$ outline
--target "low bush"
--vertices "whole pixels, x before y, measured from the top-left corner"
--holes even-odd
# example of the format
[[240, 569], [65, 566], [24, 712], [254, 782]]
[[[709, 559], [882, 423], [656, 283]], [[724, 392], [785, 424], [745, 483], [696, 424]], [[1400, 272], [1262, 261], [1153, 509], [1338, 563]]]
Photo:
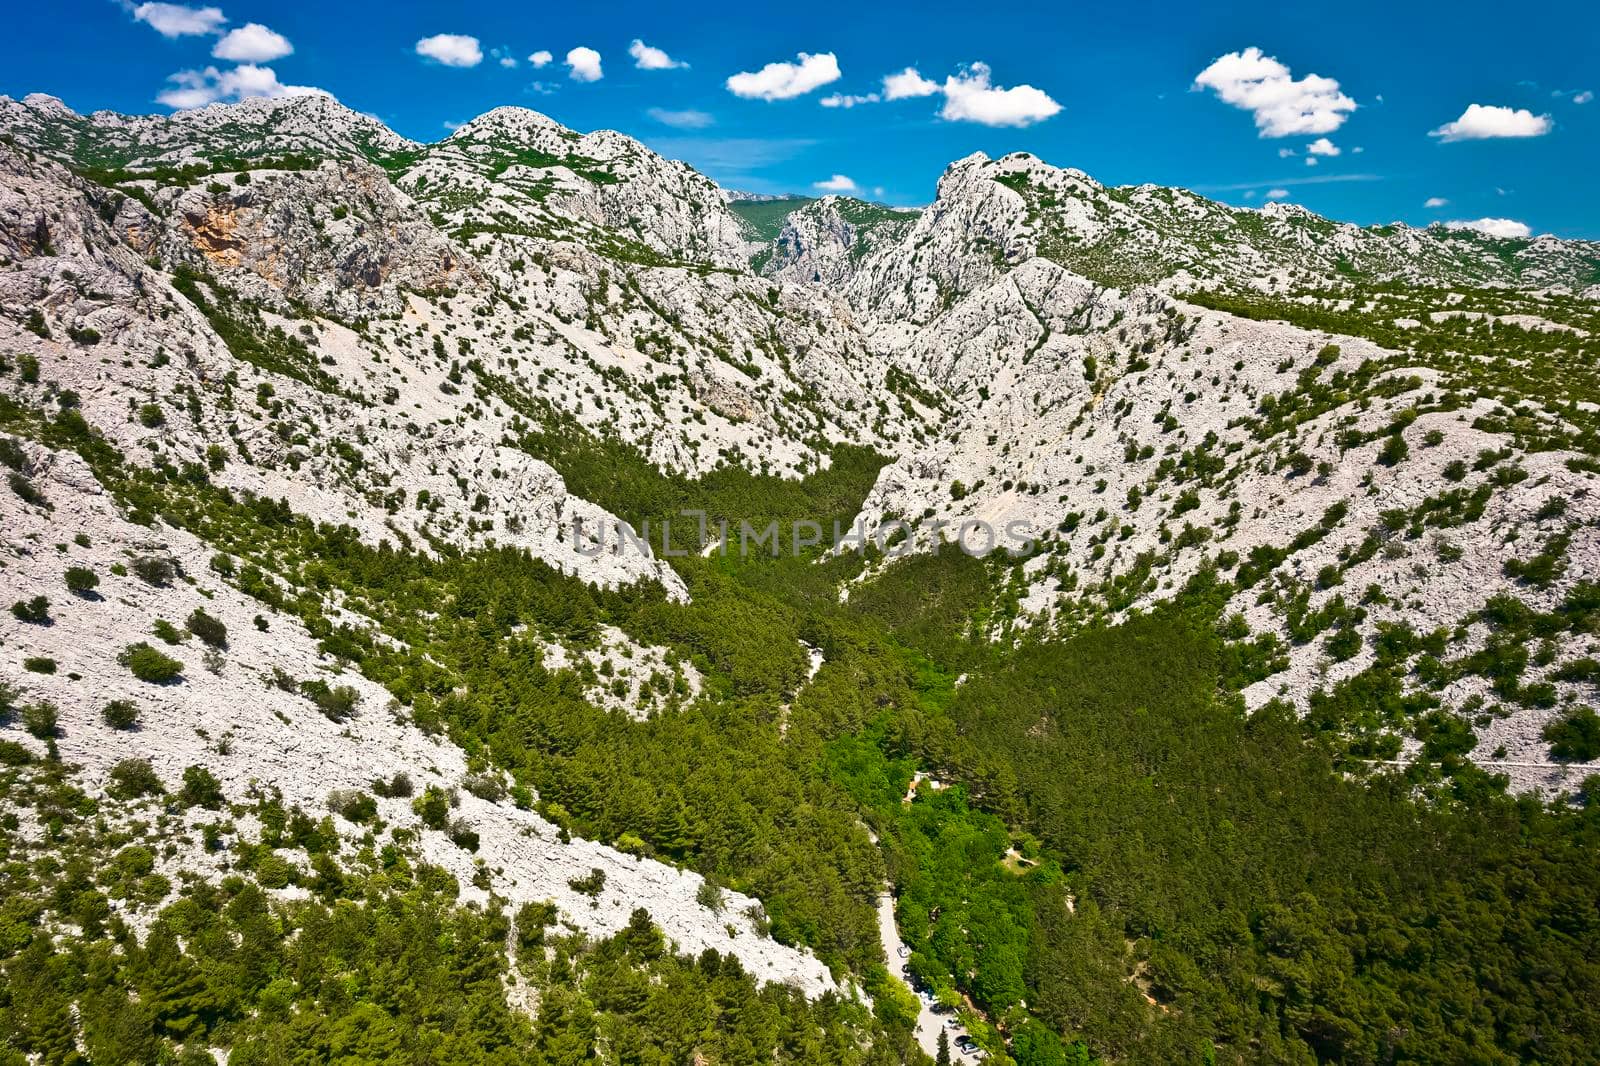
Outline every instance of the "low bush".
[[92, 594], [97, 588], [100, 580], [96, 572], [91, 568], [80, 566], [72, 566], [65, 571], [65, 582], [68, 589], [75, 594], [85, 596]]
[[47, 701], [39, 701], [22, 708], [21, 716], [25, 730], [31, 735], [40, 740], [49, 740], [57, 735], [59, 724], [59, 712], [55, 705]]
[[170, 683], [180, 677], [183, 669], [182, 663], [160, 652], [146, 642], [139, 642], [125, 648], [118, 658], [119, 663], [129, 668], [136, 678], [147, 683], [160, 684]]
[[200, 608], [196, 608], [187, 619], [187, 626], [190, 632], [206, 644], [214, 648], [225, 648], [228, 642], [226, 625]]
[[117, 729], [130, 729], [138, 723], [140, 714], [138, 705], [133, 700], [120, 699], [107, 702], [102, 711], [102, 717], [106, 724]]
[[206, 767], [198, 765], [191, 765], [184, 770], [182, 788], [178, 797], [185, 806], [192, 807], [197, 806], [211, 810], [220, 809], [226, 802], [220, 783]]
[[114, 765], [110, 772], [107, 792], [116, 799], [128, 800], [163, 793], [163, 787], [159, 777], [149, 762], [143, 759], [125, 759]]
[[26, 601], [18, 601], [13, 604], [10, 609], [13, 616], [20, 621], [30, 624], [45, 624], [50, 621], [49, 608], [49, 599], [41, 595]]

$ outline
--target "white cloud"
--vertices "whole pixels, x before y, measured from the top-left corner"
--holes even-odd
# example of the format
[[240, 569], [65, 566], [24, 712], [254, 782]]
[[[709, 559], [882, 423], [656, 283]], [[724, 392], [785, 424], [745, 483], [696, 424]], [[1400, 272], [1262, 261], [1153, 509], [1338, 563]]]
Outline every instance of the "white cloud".
[[225, 100], [237, 100], [249, 97], [277, 97], [311, 95], [329, 95], [325, 90], [308, 86], [286, 85], [279, 82], [272, 68], [246, 64], [221, 72], [215, 67], [208, 67], [203, 70], [183, 70], [168, 77], [174, 86], [157, 95], [158, 103], [180, 110], [195, 108]]
[[250, 23], [229, 32], [218, 41], [212, 52], [213, 58], [242, 63], [255, 63], [268, 62], [291, 54], [294, 50], [288, 39], [265, 26], [257, 23]]
[[957, 74], [947, 78], [944, 85], [945, 103], [940, 113], [942, 118], [953, 121], [970, 121], [989, 126], [1026, 126], [1059, 113], [1061, 106], [1041, 90], [1028, 85], [1021, 85], [1010, 88], [995, 88], [990, 85], [990, 69], [985, 63], [974, 63]]
[[1449, 204], [1449, 200], [1445, 198], [1434, 196], [1427, 199], [1424, 203], [1424, 207], [1431, 209], [1441, 208]]
[[1282, 147], [1278, 149], [1278, 158], [1291, 158], [1296, 156], [1297, 154], [1296, 150], [1290, 147]]
[[1317, 157], [1308, 155], [1304, 161], [1307, 166], [1316, 166], [1320, 163]]
[[215, 7], [193, 8], [178, 4], [166, 3], [142, 3], [132, 9], [132, 17], [149, 25], [164, 37], [197, 36], [220, 32], [220, 27], [227, 21], [221, 10]]
[[822, 106], [830, 108], [851, 108], [859, 104], [870, 104], [880, 102], [881, 98], [879, 94], [873, 93], [862, 95], [849, 95], [836, 93], [820, 99], [819, 102]]
[[580, 45], [568, 51], [564, 61], [569, 69], [569, 77], [573, 80], [583, 82], [593, 82], [602, 79], [601, 53], [592, 48]]
[[513, 69], [517, 67], [518, 63], [515, 57], [509, 56], [501, 56], [498, 60], [500, 67], [508, 69]]
[[1576, 93], [1572, 98], [1573, 103], [1581, 105], [1589, 103], [1593, 101], [1595, 97], [1595, 93], [1589, 89]]
[[415, 47], [416, 54], [450, 67], [465, 68], [475, 67], [482, 61], [483, 55], [479, 40], [473, 36], [454, 34], [438, 34], [417, 40]]
[[1474, 231], [1494, 238], [1525, 238], [1531, 236], [1531, 229], [1525, 223], [1511, 219], [1487, 217], [1469, 221], [1456, 220], [1443, 223], [1446, 228]]
[[553, 56], [551, 52], [547, 50], [539, 50], [534, 52], [527, 57], [528, 63], [536, 69], [540, 69], [548, 65], [553, 60]]
[[931, 96], [941, 89], [937, 82], [922, 77], [918, 71], [911, 67], [906, 67], [903, 71], [885, 76], [882, 80], [883, 86], [883, 99], [890, 100]]
[[850, 193], [858, 190], [857, 183], [847, 176], [842, 174], [833, 174], [830, 178], [822, 181], [815, 182], [814, 187], [820, 191], [835, 193]]
[[1289, 190], [1282, 188], [1274, 188], [1267, 191], [1265, 195], [1267, 199], [1276, 200], [1280, 200], [1288, 198], [1290, 194]]
[[661, 70], [687, 68], [688, 63], [674, 60], [663, 50], [646, 44], [641, 40], [636, 38], [630, 44], [628, 52], [635, 60], [635, 68], [645, 70]]
[[1551, 131], [1553, 124], [1550, 115], [1535, 115], [1530, 110], [1498, 106], [1487, 106], [1474, 103], [1468, 106], [1461, 117], [1430, 132], [1430, 136], [1439, 138], [1444, 142], [1479, 139], [1502, 138], [1521, 138], [1541, 136]]
[[1314, 156], [1335, 157], [1339, 156], [1342, 150], [1325, 136], [1310, 143], [1306, 149], [1309, 154]]
[[704, 129], [714, 124], [713, 116], [705, 112], [691, 109], [679, 110], [672, 110], [656, 107], [647, 109], [647, 115], [659, 123], [679, 129]]
[[767, 64], [757, 72], [740, 72], [726, 79], [726, 86], [735, 96], [772, 101], [795, 98], [841, 78], [841, 72], [834, 53], [807, 54], [802, 52], [797, 55], [798, 62], [775, 62]]
[[1222, 55], [1196, 77], [1193, 88], [1213, 90], [1223, 102], [1252, 113], [1260, 136], [1270, 138], [1328, 133], [1339, 129], [1358, 105], [1340, 90], [1339, 81], [1314, 74], [1295, 80], [1290, 69], [1275, 58], [1266, 56], [1259, 47]]

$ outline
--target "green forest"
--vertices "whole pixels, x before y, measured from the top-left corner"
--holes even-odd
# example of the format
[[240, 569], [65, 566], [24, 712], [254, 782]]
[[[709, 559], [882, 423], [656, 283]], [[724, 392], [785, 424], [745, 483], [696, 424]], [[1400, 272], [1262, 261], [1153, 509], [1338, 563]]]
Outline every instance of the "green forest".
[[[327, 867], [306, 901], [270, 904], [245, 875], [190, 886], [141, 943], [102, 918], [96, 869], [27, 852], [16, 825], [3, 826], [0, 1030], [22, 1034], [7, 1063], [199, 1062], [202, 1047], [232, 1046], [234, 1062], [577, 1062], [600, 1052], [615, 1062], [922, 1062], [910, 1039], [911, 1008], [888, 977], [873, 914], [878, 891], [891, 885], [915, 976], [959, 1013], [992, 1062], [1044, 1066], [1089, 1062], [1590, 1062], [1599, 1043], [1600, 805], [1550, 805], [1506, 795], [1481, 775], [1353, 771], [1334, 725], [1269, 706], [1248, 715], [1237, 693], [1249, 665], [1221, 615], [1231, 585], [1210, 571], [1153, 613], [1044, 640], [1010, 632], [1013, 559], [962, 556], [674, 558], [693, 600], [674, 604], [654, 585], [600, 591], [510, 548], [426, 555], [295, 516], [283, 502], [240, 497], [211, 485], [205, 470], [128, 464], [72, 409], [47, 415], [0, 399], [0, 428], [81, 453], [131, 516], [192, 531], [211, 544], [266, 615], [298, 615], [329, 651], [390, 689], [419, 727], [447, 732], [477, 765], [500, 767], [568, 831], [679, 864], [763, 901], [775, 940], [804, 946], [874, 995], [873, 1010], [758, 988], [728, 959], [671, 957], [644, 913], [618, 938], [593, 944], [544, 930], [548, 917], [460, 906], [448, 878], [380, 845], [359, 869]], [[801, 483], [745, 474], [669, 480], [615, 442], [525, 441], [594, 502], [636, 521], [689, 508], [794, 521], [852, 515], [882, 460], [853, 450]], [[548, 671], [525, 627], [583, 644], [604, 624], [674, 650], [708, 678], [707, 697], [643, 722], [590, 706], [570, 673]], [[8, 753], [7, 785], [57, 838], [101, 850], [93, 806], [60, 769]], [[536, 1019], [507, 1009], [502, 982], [515, 971], [540, 993]], [[333, 621], [335, 594], [398, 642]], [[60, 1038], [71, 1003], [84, 1010], [88, 1049]], [[825, 665], [808, 684], [804, 643], [822, 650]], [[841, 603], [838, 584], [868, 574]]]

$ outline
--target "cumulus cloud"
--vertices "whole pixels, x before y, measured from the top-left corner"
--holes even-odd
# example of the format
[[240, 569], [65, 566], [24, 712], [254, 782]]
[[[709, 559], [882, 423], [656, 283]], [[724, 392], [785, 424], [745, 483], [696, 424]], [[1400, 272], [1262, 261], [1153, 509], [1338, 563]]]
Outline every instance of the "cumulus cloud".
[[324, 90], [313, 87], [281, 84], [272, 68], [246, 64], [221, 72], [215, 67], [208, 67], [203, 70], [183, 70], [168, 77], [173, 86], [159, 94], [156, 99], [160, 104], [180, 110], [202, 107], [215, 102], [253, 97], [277, 97], [311, 95], [330, 95]]
[[537, 69], [543, 68], [553, 61], [553, 56], [551, 52], [547, 50], [538, 50], [529, 55], [527, 59], [530, 65]]
[[1265, 195], [1267, 199], [1276, 200], [1287, 199], [1290, 195], [1289, 189], [1279, 188], [1274, 188], [1267, 191]]
[[1355, 101], [1341, 91], [1338, 80], [1313, 74], [1295, 80], [1289, 67], [1255, 47], [1220, 56], [1194, 79], [1193, 89], [1210, 89], [1226, 104], [1252, 112], [1260, 136], [1270, 138], [1331, 133], [1340, 128], [1357, 105]]
[[826, 180], [819, 181], [814, 183], [814, 188], [825, 192], [836, 193], [849, 193], [857, 191], [859, 187], [852, 179], [845, 175], [836, 173]]
[[1441, 208], [1449, 204], [1449, 200], [1445, 198], [1434, 196], [1427, 199], [1424, 203], [1424, 208], [1434, 209]]
[[1580, 105], [1589, 103], [1594, 100], [1596, 94], [1591, 90], [1586, 90], [1576, 93], [1572, 98], [1572, 102]]
[[1306, 149], [1309, 154], [1314, 156], [1335, 157], [1339, 156], [1342, 150], [1325, 136], [1310, 143]]
[[241, 63], [258, 63], [267, 62], [287, 56], [294, 51], [288, 39], [265, 26], [257, 23], [248, 23], [230, 31], [218, 41], [212, 52], [214, 58]]
[[973, 63], [962, 71], [947, 78], [943, 88], [945, 103], [940, 113], [941, 118], [953, 121], [969, 121], [993, 127], [1022, 127], [1048, 118], [1061, 111], [1061, 106], [1041, 90], [1026, 84], [1009, 88], [996, 88], [990, 84], [990, 68], [985, 63]]
[[573, 80], [583, 82], [593, 82], [602, 79], [601, 53], [587, 46], [579, 46], [569, 50], [565, 58], [565, 63], [569, 70], [569, 77]]
[[220, 27], [227, 21], [221, 10], [215, 7], [192, 8], [184, 5], [168, 3], [142, 3], [132, 9], [132, 14], [135, 19], [149, 25], [164, 37], [199, 36], [220, 32]]
[[673, 60], [664, 50], [645, 44], [642, 40], [635, 38], [630, 45], [627, 53], [635, 59], [635, 68], [643, 70], [662, 70], [686, 68], [688, 64], [684, 62]]
[[417, 40], [415, 47], [416, 54], [450, 67], [469, 68], [477, 66], [483, 60], [483, 53], [478, 39], [472, 36], [455, 34], [438, 34]]
[[680, 110], [671, 110], [653, 106], [646, 111], [647, 115], [654, 120], [665, 125], [680, 129], [704, 129], [714, 124], [713, 116], [703, 111], [690, 109]]
[[1280, 147], [1277, 152], [1279, 158], [1291, 158], [1296, 156], [1297, 154], [1296, 150], [1290, 147]]
[[1472, 231], [1496, 238], [1526, 238], [1531, 236], [1531, 229], [1526, 223], [1510, 219], [1485, 217], [1475, 220], [1456, 220], [1443, 223], [1446, 228]]
[[807, 54], [798, 53], [796, 62], [775, 62], [767, 64], [757, 72], [740, 72], [726, 79], [726, 86], [733, 94], [744, 98], [774, 101], [798, 97], [839, 79], [841, 72], [834, 53]]
[[922, 77], [918, 71], [911, 67], [906, 67], [903, 71], [885, 76], [883, 80], [883, 99], [890, 100], [931, 96], [941, 89], [937, 82]]
[[1536, 115], [1528, 110], [1493, 105], [1487, 106], [1474, 103], [1468, 106], [1460, 118], [1431, 131], [1429, 135], [1445, 142], [1480, 139], [1537, 137], [1548, 133], [1554, 125], [1549, 115]]

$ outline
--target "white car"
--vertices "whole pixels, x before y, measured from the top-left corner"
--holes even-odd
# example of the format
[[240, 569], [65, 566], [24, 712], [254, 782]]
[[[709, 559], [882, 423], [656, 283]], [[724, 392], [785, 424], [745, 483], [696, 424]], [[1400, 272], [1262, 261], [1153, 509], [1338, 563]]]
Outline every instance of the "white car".
[[910, 948], [904, 944], [897, 948], [897, 954], [899, 958], [904, 959], [908, 958], [912, 953]]

